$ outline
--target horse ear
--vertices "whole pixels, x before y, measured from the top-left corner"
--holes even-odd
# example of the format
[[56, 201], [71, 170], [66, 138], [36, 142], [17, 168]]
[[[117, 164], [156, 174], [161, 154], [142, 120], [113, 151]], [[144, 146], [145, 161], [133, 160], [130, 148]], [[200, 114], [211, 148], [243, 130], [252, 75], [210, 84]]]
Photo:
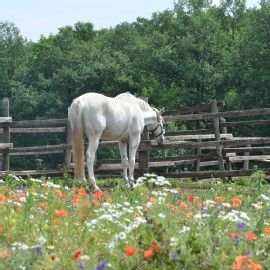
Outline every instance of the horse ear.
[[160, 110], [160, 114], [163, 114], [165, 111], [165, 107], [164, 107]]

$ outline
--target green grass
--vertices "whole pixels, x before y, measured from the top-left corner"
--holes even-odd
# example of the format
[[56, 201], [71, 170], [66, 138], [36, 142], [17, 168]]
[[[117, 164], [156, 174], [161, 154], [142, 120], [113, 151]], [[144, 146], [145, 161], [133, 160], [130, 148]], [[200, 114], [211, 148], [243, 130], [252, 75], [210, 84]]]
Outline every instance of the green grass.
[[[97, 181], [101, 187], [109, 183], [113, 189], [105, 190], [104, 193], [85, 194], [85, 184], [66, 178], [42, 179], [17, 179], [11, 176], [0, 182], [0, 269], [132, 269], [269, 269], [270, 236], [267, 228], [270, 228], [270, 202], [269, 185], [263, 182], [263, 172], [253, 175], [252, 181], [248, 180], [229, 184], [216, 183], [212, 184], [202, 184], [190, 183], [182, 183], [177, 180], [171, 181], [171, 186], [166, 185], [162, 178], [157, 185], [157, 176], [151, 175], [140, 179], [143, 184], [131, 190], [123, 188], [121, 180], [113, 179]], [[256, 240], [248, 240], [247, 236], [255, 236]], [[129, 254], [132, 249], [135, 254]], [[249, 231], [254, 234], [246, 235]]]

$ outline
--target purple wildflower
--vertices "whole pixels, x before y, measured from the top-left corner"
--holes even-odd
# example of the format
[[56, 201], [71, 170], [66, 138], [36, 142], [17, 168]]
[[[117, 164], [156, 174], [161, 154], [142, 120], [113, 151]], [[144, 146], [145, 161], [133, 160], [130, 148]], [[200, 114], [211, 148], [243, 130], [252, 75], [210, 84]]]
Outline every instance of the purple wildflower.
[[234, 244], [237, 249], [239, 246], [239, 237], [236, 235], [234, 238]]
[[107, 264], [106, 263], [105, 261], [103, 262], [95, 268], [97, 269], [95, 270], [104, 270], [105, 269]]
[[215, 242], [216, 248], [219, 248], [220, 246], [220, 244], [218, 238]]
[[85, 267], [86, 266], [82, 263], [81, 263], [78, 265], [80, 269], [84, 269]]
[[243, 222], [238, 224], [237, 223], [237, 228], [241, 229], [243, 233], [245, 230], [245, 223]]
[[36, 246], [35, 249], [40, 255], [41, 256], [45, 255], [44, 254], [40, 246]]
[[23, 191], [23, 187], [19, 185], [18, 187], [18, 191]]

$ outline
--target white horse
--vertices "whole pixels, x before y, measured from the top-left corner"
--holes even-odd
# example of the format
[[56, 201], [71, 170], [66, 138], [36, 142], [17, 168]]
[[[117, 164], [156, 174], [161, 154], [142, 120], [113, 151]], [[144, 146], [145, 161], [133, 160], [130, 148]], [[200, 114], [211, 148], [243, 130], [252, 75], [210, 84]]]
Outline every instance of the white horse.
[[[140, 142], [140, 136], [143, 131], [145, 124], [149, 131], [153, 133], [158, 144], [163, 144], [164, 138], [163, 120], [161, 115], [164, 110], [160, 111], [152, 107], [147, 103], [129, 93], [124, 93], [112, 98], [96, 93], [87, 93], [75, 99], [72, 103], [69, 109], [69, 119], [71, 124], [72, 136], [73, 152], [75, 167], [75, 179], [85, 179], [84, 168], [84, 146], [83, 133], [87, 136], [89, 143], [85, 156], [90, 182], [95, 191], [100, 190], [96, 183], [94, 173], [94, 165], [95, 155], [100, 139], [105, 140], [114, 140], [118, 141], [123, 169], [123, 176], [126, 186], [133, 186], [134, 176], [135, 158], [136, 152]], [[129, 146], [129, 158], [127, 155], [127, 143]], [[127, 174], [127, 168], [129, 168], [129, 178]]]

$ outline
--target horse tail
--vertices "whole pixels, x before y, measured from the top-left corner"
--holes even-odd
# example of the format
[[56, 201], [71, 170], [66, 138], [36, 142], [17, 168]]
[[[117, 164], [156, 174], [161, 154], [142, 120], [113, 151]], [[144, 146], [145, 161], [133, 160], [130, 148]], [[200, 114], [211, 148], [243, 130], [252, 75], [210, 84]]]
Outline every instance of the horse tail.
[[75, 100], [74, 100], [70, 107], [68, 111], [70, 124], [71, 126], [71, 133], [73, 149], [73, 154], [75, 166], [74, 168], [75, 172], [75, 179], [79, 180], [84, 178], [85, 177], [84, 170], [84, 141], [83, 136], [82, 115], [82, 106], [79, 100], [77, 99]]

